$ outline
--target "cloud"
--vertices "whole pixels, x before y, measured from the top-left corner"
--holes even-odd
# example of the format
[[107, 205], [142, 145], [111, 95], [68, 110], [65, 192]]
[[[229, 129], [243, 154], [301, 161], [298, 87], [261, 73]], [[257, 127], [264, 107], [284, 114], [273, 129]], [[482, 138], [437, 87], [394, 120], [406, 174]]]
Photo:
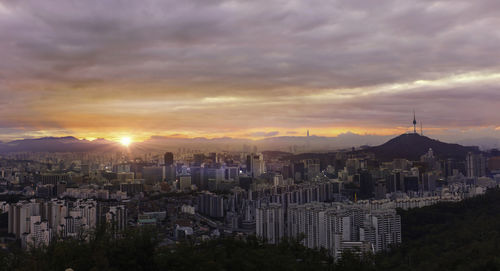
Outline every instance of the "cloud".
[[269, 132], [255, 132], [250, 134], [251, 137], [268, 137], [277, 136], [279, 133], [279, 131], [273, 131]]
[[499, 43], [500, 4], [497, 0], [413, 1], [382, 0], [375, 2], [357, 0], [269, 1], [172, 1], [148, 0], [74, 1], [0, 0], [0, 128], [9, 130], [9, 136], [43, 133], [75, 133], [83, 135], [104, 136], [98, 133], [131, 132], [147, 135], [160, 134], [247, 134], [251, 131], [265, 128], [293, 130], [311, 126], [317, 130], [363, 127], [370, 132], [410, 126], [411, 111], [415, 109], [426, 127], [433, 128], [499, 126], [500, 117], [496, 114], [500, 68], [496, 57]]

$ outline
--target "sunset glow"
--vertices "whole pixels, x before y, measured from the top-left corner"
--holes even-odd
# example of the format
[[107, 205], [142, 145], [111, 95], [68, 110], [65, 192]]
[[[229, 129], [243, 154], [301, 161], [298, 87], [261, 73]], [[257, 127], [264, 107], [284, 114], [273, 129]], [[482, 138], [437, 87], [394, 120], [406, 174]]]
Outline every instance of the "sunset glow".
[[123, 146], [128, 147], [132, 142], [131, 138], [129, 137], [122, 137], [120, 140], [120, 142]]

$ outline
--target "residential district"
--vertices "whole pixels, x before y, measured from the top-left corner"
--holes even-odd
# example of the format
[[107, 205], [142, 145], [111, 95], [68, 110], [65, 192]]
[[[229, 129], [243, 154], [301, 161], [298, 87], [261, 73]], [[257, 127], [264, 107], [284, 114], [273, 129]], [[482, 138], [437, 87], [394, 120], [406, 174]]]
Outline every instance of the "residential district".
[[333, 257], [338, 257], [347, 249], [363, 252], [378, 252], [402, 242], [401, 219], [395, 209], [418, 208], [442, 202], [454, 202], [485, 193], [486, 189], [499, 186], [500, 180], [500, 155], [497, 150], [468, 152], [464, 159], [444, 158], [428, 148], [420, 149], [421, 156], [414, 161], [402, 158], [383, 161], [368, 151], [346, 150], [324, 153], [303, 153], [299, 154], [271, 151], [261, 151], [244, 146], [241, 151], [202, 153], [196, 150], [181, 148], [173, 152], [130, 154], [126, 150], [110, 152], [47, 153], [41, 152], [3, 153], [0, 158], [0, 231], [2, 248], [16, 242], [24, 248], [46, 245], [58, 238], [79, 238], [104, 223], [116, 232], [132, 227], [155, 227], [161, 235], [164, 245], [174, 244], [186, 239], [196, 242], [227, 236], [245, 237], [253, 234], [274, 245], [286, 238], [294, 238], [311, 248], [326, 248]]

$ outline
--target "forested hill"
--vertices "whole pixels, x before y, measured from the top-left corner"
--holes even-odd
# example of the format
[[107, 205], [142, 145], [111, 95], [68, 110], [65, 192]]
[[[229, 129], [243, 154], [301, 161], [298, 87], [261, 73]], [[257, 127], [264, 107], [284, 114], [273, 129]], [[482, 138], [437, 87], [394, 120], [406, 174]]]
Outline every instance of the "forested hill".
[[400, 212], [402, 217], [403, 243], [401, 247], [389, 253], [376, 256], [377, 270], [424, 270], [428, 271], [437, 270], [500, 270], [500, 190], [489, 190], [485, 195], [470, 199], [457, 203], [443, 203], [432, 206]]
[[412, 161], [419, 160], [421, 155], [425, 154], [431, 147], [435, 155], [441, 158], [455, 158], [461, 160], [465, 160], [466, 154], [469, 152], [479, 152], [479, 147], [470, 147], [447, 143], [436, 140], [417, 134], [404, 134], [390, 140], [387, 142], [379, 146], [367, 148], [358, 152], [366, 152], [375, 154], [376, 158], [382, 161], [391, 161], [397, 158], [404, 158]]

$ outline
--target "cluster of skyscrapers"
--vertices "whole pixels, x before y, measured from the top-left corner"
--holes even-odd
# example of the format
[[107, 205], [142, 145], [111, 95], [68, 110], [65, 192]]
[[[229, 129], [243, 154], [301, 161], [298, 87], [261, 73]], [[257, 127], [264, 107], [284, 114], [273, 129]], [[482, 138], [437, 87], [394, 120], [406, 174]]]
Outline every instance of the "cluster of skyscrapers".
[[310, 248], [326, 248], [333, 256], [338, 257], [346, 248], [360, 252], [378, 252], [386, 249], [401, 242], [401, 219], [395, 209], [389, 208], [374, 210], [356, 204], [326, 203], [315, 202], [301, 205], [294, 204], [285, 209], [281, 204], [273, 203], [257, 208], [256, 219], [256, 234], [271, 243], [276, 244], [286, 237], [300, 240], [306, 246]]
[[126, 210], [125, 206], [103, 206], [94, 200], [90, 199], [83, 200], [79, 199], [74, 201], [58, 199], [46, 200], [37, 200], [33, 199], [29, 201], [21, 201], [11, 204], [3, 203], [5, 211], [8, 212], [8, 232], [12, 234], [22, 241], [23, 247], [30, 245], [36, 246], [41, 245], [48, 245], [53, 238], [57, 236], [63, 238], [78, 238], [86, 235], [100, 223], [109, 223], [115, 230], [123, 230], [126, 226]]

